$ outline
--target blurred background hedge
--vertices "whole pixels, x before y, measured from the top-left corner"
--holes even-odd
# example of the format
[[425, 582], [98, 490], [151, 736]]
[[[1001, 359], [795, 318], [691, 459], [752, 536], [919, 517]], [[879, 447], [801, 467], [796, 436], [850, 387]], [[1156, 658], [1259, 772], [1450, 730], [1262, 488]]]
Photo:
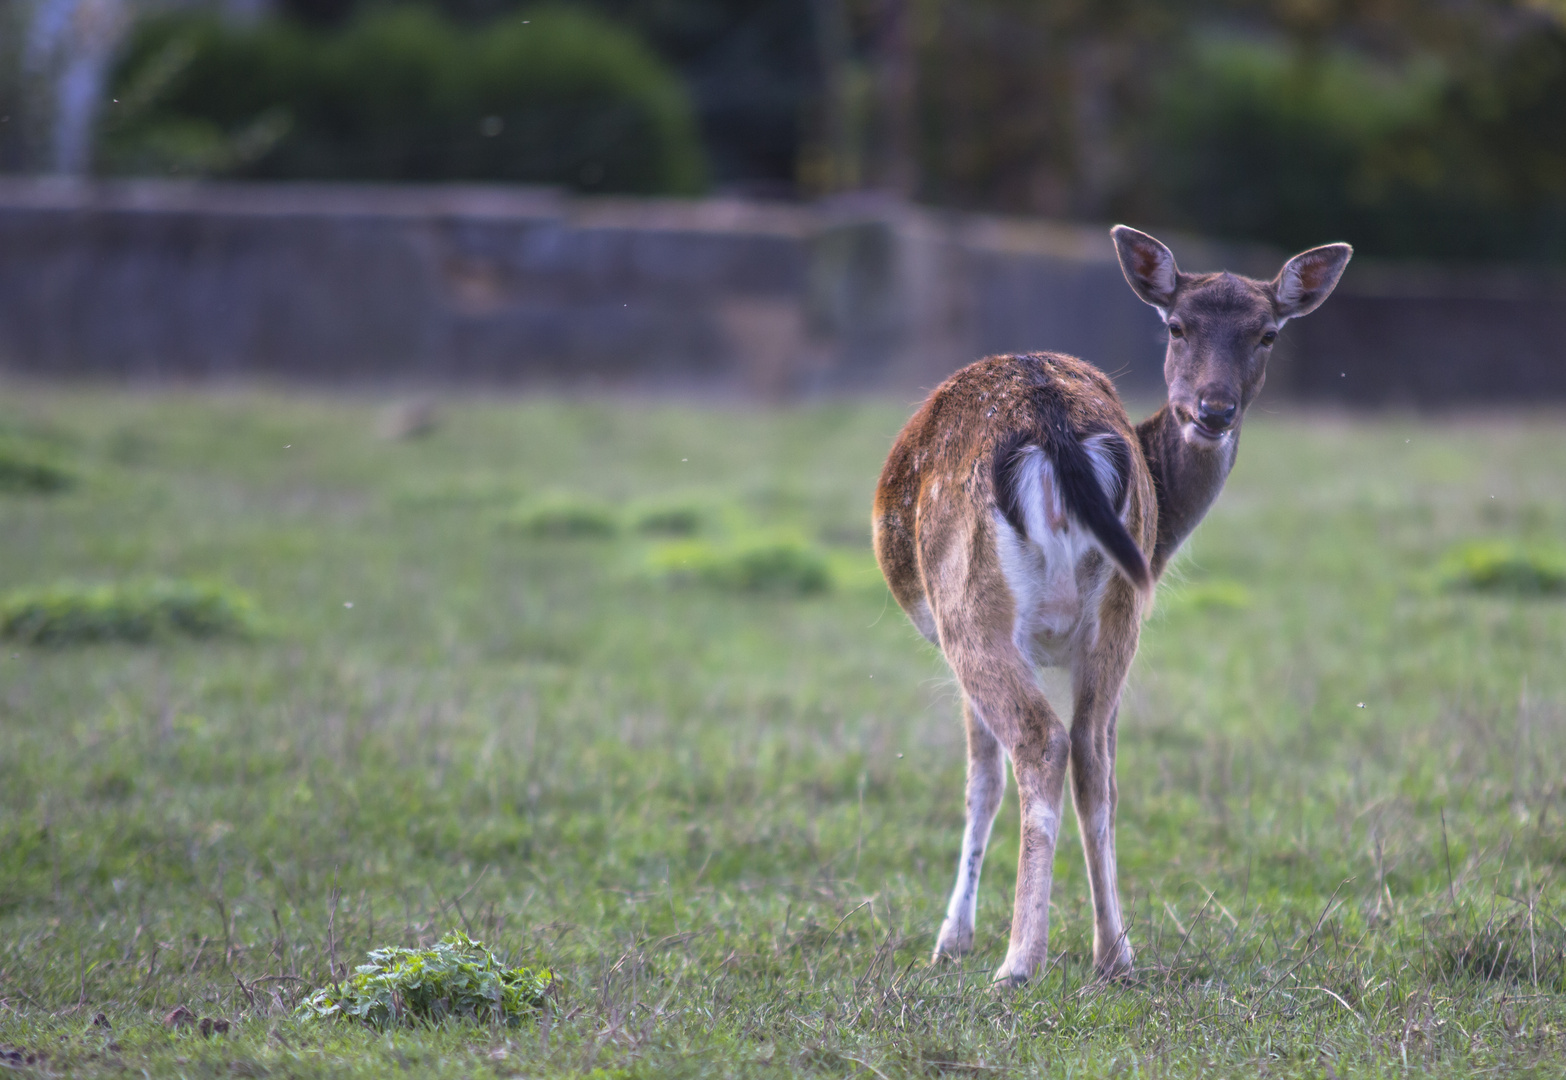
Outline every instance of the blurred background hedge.
[[[1074, 0], [561, 0], [541, 10], [522, 0], [424, 0], [418, 8], [388, 8], [385, 0], [188, 0], [172, 15], [167, 0], [0, 0], [0, 30], [21, 25], [17, 13], [64, 4], [119, 4], [138, 15], [105, 96], [95, 167], [100, 172], [382, 179], [487, 179], [561, 182], [583, 191], [690, 192], [703, 189], [792, 198], [874, 188], [939, 206], [1099, 221], [1118, 219], [1294, 247], [1342, 237], [1370, 256], [1566, 262], [1566, 0], [1127, 0], [1090, 4]], [[17, 34], [0, 33], [0, 112], [28, 98]], [[37, 168], [16, 133], [41, 127], [0, 123], [0, 168]]]
[[1467, 71], [1427, 51], [1395, 60], [1343, 45], [1308, 46], [1220, 35], [1194, 41], [1181, 65], [1160, 75], [1142, 146], [1144, 177], [1121, 197], [1143, 215], [1214, 235], [1263, 237], [1293, 249], [1341, 235], [1371, 254], [1466, 259], [1566, 259], [1566, 34], [1547, 24], [1500, 42], [1485, 63]]
[[1230, 0], [1096, 4], [1019, 0], [935, 0], [918, 41], [919, 195], [937, 203], [1103, 221], [1116, 219], [1297, 248], [1331, 239], [1350, 239], [1366, 256], [1566, 262], [1566, 0]]
[[112, 80], [114, 98], [104, 122], [99, 161], [106, 172], [212, 174], [278, 179], [479, 180], [563, 184], [587, 191], [691, 193], [705, 181], [701, 149], [687, 95], [677, 76], [634, 35], [588, 13], [555, 8], [512, 14], [478, 29], [462, 27], [429, 8], [368, 9], [342, 26], [325, 31], [282, 19], [241, 27], [201, 13], [167, 15], [140, 23]]

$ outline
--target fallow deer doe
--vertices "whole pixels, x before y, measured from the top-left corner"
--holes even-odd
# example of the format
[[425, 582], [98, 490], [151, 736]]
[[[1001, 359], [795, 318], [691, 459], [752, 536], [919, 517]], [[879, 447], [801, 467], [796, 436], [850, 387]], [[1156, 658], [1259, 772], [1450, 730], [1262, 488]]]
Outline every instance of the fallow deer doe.
[[[980, 866], [1006, 783], [1004, 757], [1009, 755], [1021, 803], [1021, 842], [1009, 947], [994, 980], [1018, 984], [1040, 972], [1046, 957], [1052, 871], [1068, 761], [1093, 902], [1095, 967], [1105, 977], [1129, 973], [1133, 960], [1118, 895], [1114, 827], [1118, 795], [1114, 774], [1120, 696], [1156, 581], [1217, 496], [1235, 460], [1241, 420], [1263, 383], [1271, 346], [1285, 321], [1312, 311], [1330, 295], [1353, 251], [1347, 244], [1329, 244], [1292, 257], [1270, 283], [1224, 273], [1195, 275], [1179, 272], [1170, 249], [1149, 235], [1118, 225], [1111, 231], [1125, 277], [1138, 297], [1156, 309], [1167, 327], [1167, 404], [1134, 428], [1108, 377], [1079, 359], [1056, 353], [993, 356], [963, 368], [936, 389], [899, 434], [881, 474], [874, 508], [874, 540], [878, 563], [895, 598], [924, 637], [939, 645], [961, 688], [968, 754], [965, 828], [956, 882], [935, 948], [935, 958], [958, 956], [972, 947]], [[1038, 668], [1068, 668], [1073, 701], [1069, 728], [1041, 690]]]

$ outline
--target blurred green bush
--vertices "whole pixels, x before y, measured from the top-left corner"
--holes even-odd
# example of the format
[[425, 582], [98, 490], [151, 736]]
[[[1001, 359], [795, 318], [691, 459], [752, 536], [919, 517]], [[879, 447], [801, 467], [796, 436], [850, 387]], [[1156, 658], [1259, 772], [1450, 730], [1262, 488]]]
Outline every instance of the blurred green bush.
[[1218, 579], [1198, 582], [1177, 582], [1167, 589], [1167, 601], [1164, 590], [1160, 592], [1159, 600], [1166, 610], [1180, 611], [1233, 613], [1248, 610], [1253, 606], [1253, 599], [1250, 591], [1243, 584], [1229, 580]]
[[643, 535], [677, 537], [690, 537], [700, 533], [710, 516], [707, 508], [694, 501], [653, 503], [642, 506], [634, 515], [635, 530]]
[[0, 493], [28, 493], [51, 494], [73, 487], [79, 479], [75, 471], [55, 459], [54, 455], [41, 447], [0, 433]]
[[559, 184], [586, 191], [691, 194], [702, 188], [705, 168], [690, 105], [680, 80], [632, 33], [581, 11], [548, 8], [522, 11], [476, 30], [461, 29], [427, 8], [368, 8], [337, 31], [278, 21], [239, 27], [204, 15], [172, 14], [144, 21], [137, 27], [116, 72], [99, 142], [100, 167], [111, 173], [243, 176], [274, 179], [479, 180]]
[[199, 638], [248, 637], [256, 630], [254, 603], [243, 593], [212, 584], [153, 580], [116, 584], [88, 585], [64, 583], [41, 589], [19, 591], [0, 598], [0, 637], [31, 645], [58, 647], [114, 641], [144, 643], [177, 635]]
[[1293, 249], [1342, 237], [1377, 255], [1467, 258], [1566, 258], [1566, 33], [1542, 31], [1519, 37], [1480, 70], [1463, 70], [1428, 53], [1391, 61], [1346, 47], [1307, 48], [1279, 40], [1216, 36], [1196, 37], [1183, 63], [1170, 69], [1158, 84], [1144, 130], [1143, 190], [1130, 199], [1148, 216], [1214, 235], [1266, 239]]
[[932, 0], [921, 16], [917, 95], [919, 197], [947, 205], [1100, 221], [1119, 220], [1297, 249], [1335, 239], [1351, 241], [1364, 256], [1476, 260], [1566, 261], [1566, 6], [1556, 0], [1525, 4], [1494, 0], [1459, 3], [1330, 4], [1235, 0], [1221, 4], [1045, 4], [1014, 0]]
[[1441, 576], [1447, 587], [1522, 595], [1549, 595], [1566, 593], [1566, 548], [1559, 545], [1526, 545], [1508, 541], [1482, 541], [1463, 545], [1450, 552], [1443, 563]]
[[651, 563], [654, 572], [675, 583], [697, 583], [732, 592], [810, 595], [830, 592], [834, 584], [829, 564], [824, 554], [812, 546], [791, 538], [754, 538], [748, 542], [721, 545], [699, 540], [670, 544], [653, 553]]
[[536, 538], [571, 539], [611, 538], [619, 532], [619, 518], [614, 508], [600, 501], [571, 494], [557, 493], [527, 502], [502, 519], [502, 527]]

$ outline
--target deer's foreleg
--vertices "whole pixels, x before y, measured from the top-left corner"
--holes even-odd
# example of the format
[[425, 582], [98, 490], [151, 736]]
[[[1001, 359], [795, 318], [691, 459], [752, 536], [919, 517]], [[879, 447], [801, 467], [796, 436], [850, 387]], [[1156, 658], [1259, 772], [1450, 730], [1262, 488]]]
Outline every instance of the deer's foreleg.
[[1094, 913], [1094, 965], [1102, 976], [1126, 975], [1132, 969], [1133, 955], [1128, 941], [1118, 891], [1115, 837], [1115, 822], [1118, 797], [1115, 770], [1117, 724], [1120, 695], [1135, 647], [1138, 625], [1136, 612], [1117, 617], [1111, 605], [1094, 646], [1077, 666], [1074, 681], [1074, 712], [1071, 733], [1071, 766], [1074, 798], [1087, 868]]
[[1006, 778], [1003, 747], [975, 712], [971, 701], [964, 697], [963, 711], [967, 735], [966, 823], [956, 881], [935, 947], [934, 958], [962, 956], [972, 947], [980, 873], [993, 823], [1004, 794]]

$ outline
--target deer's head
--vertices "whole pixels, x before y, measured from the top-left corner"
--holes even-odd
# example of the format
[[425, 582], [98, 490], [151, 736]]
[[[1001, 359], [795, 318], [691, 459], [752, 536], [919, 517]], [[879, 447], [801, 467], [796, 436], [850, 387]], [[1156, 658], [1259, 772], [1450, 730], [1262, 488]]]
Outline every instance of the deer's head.
[[1343, 242], [1314, 248], [1288, 259], [1274, 280], [1264, 282], [1227, 273], [1191, 274], [1180, 272], [1168, 247], [1151, 236], [1120, 224], [1111, 229], [1121, 266], [1134, 293], [1159, 312], [1169, 332], [1164, 369], [1170, 407], [1180, 422], [1183, 439], [1192, 448], [1216, 448], [1231, 441], [1248, 406], [1264, 384], [1267, 360], [1280, 329], [1287, 320], [1313, 311], [1332, 293], [1353, 251]]

